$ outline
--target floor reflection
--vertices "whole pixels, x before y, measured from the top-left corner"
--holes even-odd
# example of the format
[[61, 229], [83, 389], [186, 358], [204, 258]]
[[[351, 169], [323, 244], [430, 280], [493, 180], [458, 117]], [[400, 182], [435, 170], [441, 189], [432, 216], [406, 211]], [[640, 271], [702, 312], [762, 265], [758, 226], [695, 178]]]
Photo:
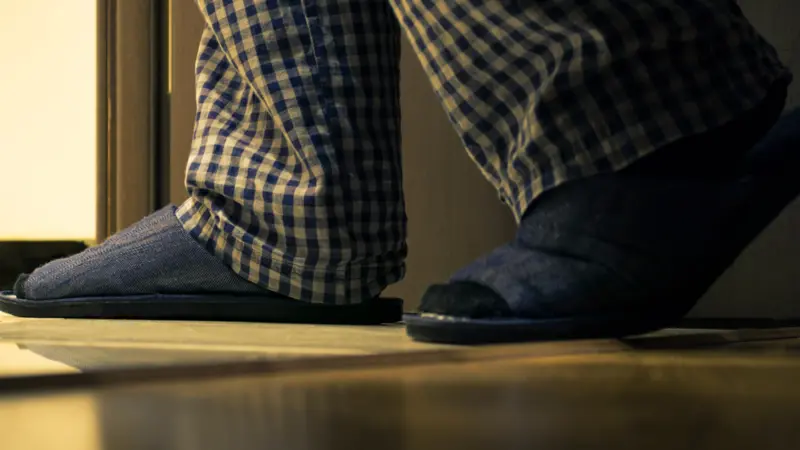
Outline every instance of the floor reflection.
[[0, 377], [81, 371], [86, 372], [137, 367], [153, 367], [259, 361], [272, 361], [414, 352], [447, 347], [415, 343], [408, 338], [402, 325], [392, 325], [372, 327], [251, 323], [155, 321], [28, 319], [0, 314]]
[[48, 357], [40, 354], [35, 351], [13, 343], [4, 343], [0, 342], [0, 377], [21, 376], [25, 376], [45, 374], [57, 374], [78, 372], [79, 370], [71, 365]]
[[[108, 441], [103, 435], [104, 423], [99, 412], [97, 399], [92, 396], [80, 394], [29, 396], [22, 401], [13, 398], [0, 401], [0, 449], [48, 450], [52, 449], [65, 450], [102, 450], [108, 448], [104, 443]], [[116, 449], [126, 449], [126, 444], [120, 444]]]
[[[0, 433], [0, 448], [64, 448], [201, 450], [208, 449], [389, 449], [572, 449], [597, 448], [662, 450], [680, 448], [769, 450], [800, 448], [800, 390], [796, 381], [800, 375], [800, 359], [707, 353], [702, 355], [655, 352], [560, 356], [417, 366], [257, 375], [205, 381], [187, 381], [89, 389], [70, 396], [0, 397], [0, 425], [20, 427], [21, 433]], [[69, 445], [54, 445], [35, 432], [45, 430], [62, 439], [73, 439]]]

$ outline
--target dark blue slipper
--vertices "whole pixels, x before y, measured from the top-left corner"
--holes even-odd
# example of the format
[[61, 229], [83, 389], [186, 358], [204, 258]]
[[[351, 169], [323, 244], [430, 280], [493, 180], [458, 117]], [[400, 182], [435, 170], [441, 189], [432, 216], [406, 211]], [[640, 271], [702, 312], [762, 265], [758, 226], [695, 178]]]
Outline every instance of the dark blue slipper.
[[475, 344], [540, 340], [623, 337], [653, 331], [677, 324], [742, 251], [800, 192], [800, 109], [784, 116], [753, 148], [726, 161], [725, 173], [710, 173], [709, 177], [657, 175], [636, 173], [601, 175], [548, 192], [523, 220], [515, 240], [493, 252], [456, 274], [449, 283], [433, 286], [424, 294], [418, 314], [404, 315], [408, 333], [414, 340], [456, 344]]
[[343, 324], [375, 324], [401, 321], [402, 301], [398, 299], [375, 299], [355, 304], [314, 303], [292, 299], [275, 293], [240, 278], [218, 258], [201, 246], [184, 229], [176, 217], [176, 207], [171, 205], [148, 216], [111, 237], [101, 244], [69, 257], [55, 260], [19, 277], [12, 292], [3, 292], [0, 296], [0, 311], [24, 317], [238, 321]]

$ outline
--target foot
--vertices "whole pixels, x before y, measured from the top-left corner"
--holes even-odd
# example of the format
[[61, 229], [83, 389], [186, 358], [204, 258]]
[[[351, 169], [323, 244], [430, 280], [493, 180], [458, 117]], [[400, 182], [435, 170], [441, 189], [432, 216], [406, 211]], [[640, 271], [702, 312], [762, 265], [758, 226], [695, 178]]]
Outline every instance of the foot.
[[99, 246], [90, 248], [76, 255], [47, 263], [28, 275], [22, 275], [15, 284], [14, 294], [20, 299], [41, 300], [81, 297], [114, 296], [153, 294], [221, 293], [266, 294], [267, 291], [237, 276], [217, 258], [200, 246], [183, 228], [175, 216], [175, 206], [169, 206], [157, 212], [110, 238]]
[[757, 234], [771, 222], [800, 191], [800, 179], [795, 175], [800, 163], [800, 110], [785, 117], [752, 151], [733, 157], [723, 171], [711, 169], [670, 174], [662, 169], [668, 164], [644, 165], [613, 174], [601, 175], [568, 184], [543, 195], [521, 222], [515, 239], [456, 273], [448, 284], [432, 286], [423, 297], [419, 313], [454, 323], [464, 319], [504, 319], [561, 320], [612, 317], [661, 317], [665, 325], [682, 317]]
[[344, 305], [321, 304], [298, 301], [269, 291], [238, 277], [225, 265], [188, 235], [175, 216], [175, 207], [171, 206], [159, 211], [112, 237], [102, 244], [70, 257], [53, 261], [18, 279], [12, 296], [6, 294], [0, 295], [0, 310], [15, 315], [27, 317], [96, 318], [250, 321], [331, 324], [379, 324], [399, 321], [402, 314], [402, 301], [398, 299], [379, 299]]

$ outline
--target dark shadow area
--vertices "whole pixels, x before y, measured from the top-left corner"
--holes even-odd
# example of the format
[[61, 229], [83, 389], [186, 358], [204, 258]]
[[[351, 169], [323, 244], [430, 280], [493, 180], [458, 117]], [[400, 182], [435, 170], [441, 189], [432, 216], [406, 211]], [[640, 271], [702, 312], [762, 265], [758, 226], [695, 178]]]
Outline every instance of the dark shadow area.
[[69, 256], [80, 252], [88, 247], [83, 242], [61, 241], [33, 241], [29, 242], [15, 241], [0, 242], [0, 290], [11, 290], [17, 277], [20, 273], [29, 273], [38, 267], [52, 260]]
[[747, 329], [759, 329], [782, 328], [800, 327], [800, 318], [784, 318], [780, 319], [772, 318], [727, 318], [723, 317], [717, 318], [710, 318], [699, 317], [695, 318], [684, 318], [675, 328], [694, 329], [717, 329], [724, 330]]

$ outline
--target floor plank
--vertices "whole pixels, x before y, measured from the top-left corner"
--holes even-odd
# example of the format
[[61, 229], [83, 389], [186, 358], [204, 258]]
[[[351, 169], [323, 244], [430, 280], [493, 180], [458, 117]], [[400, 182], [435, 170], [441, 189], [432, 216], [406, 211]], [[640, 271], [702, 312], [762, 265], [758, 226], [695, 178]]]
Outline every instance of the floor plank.
[[610, 448], [619, 449], [800, 449], [800, 386], [800, 359], [777, 357], [753, 357], [709, 352], [699, 355], [660, 351], [508, 358], [487, 364], [480, 361], [443, 362], [417, 366], [240, 376], [216, 380], [151, 383], [136, 386], [96, 388], [32, 396], [0, 395], [0, 423], [5, 430], [22, 430], [32, 422], [47, 433], [0, 432], [0, 448], [119, 449], [330, 449], [376, 448], [387, 449], [439, 449], [443, 448], [552, 449]]

